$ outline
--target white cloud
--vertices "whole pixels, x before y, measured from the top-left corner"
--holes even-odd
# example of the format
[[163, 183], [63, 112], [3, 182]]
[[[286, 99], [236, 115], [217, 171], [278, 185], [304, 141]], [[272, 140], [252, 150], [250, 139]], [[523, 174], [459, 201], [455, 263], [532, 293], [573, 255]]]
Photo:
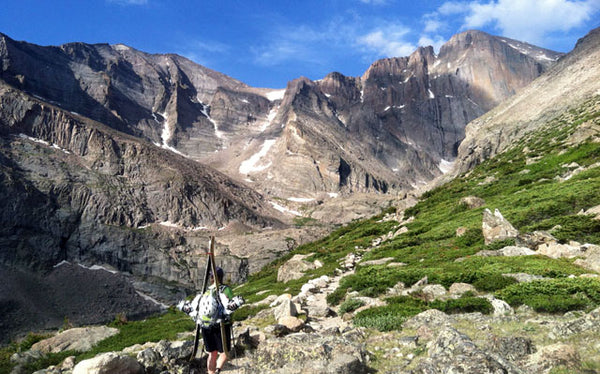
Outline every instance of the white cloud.
[[379, 57], [401, 57], [410, 55], [416, 49], [416, 45], [405, 39], [411, 31], [409, 28], [399, 24], [388, 24], [388, 25], [376, 28], [364, 35], [357, 38], [357, 44], [363, 47], [368, 51], [375, 54]]
[[419, 40], [418, 44], [420, 45], [418, 46], [433, 46], [433, 47], [435, 51], [439, 51], [441, 47], [446, 41], [446, 39], [438, 35], [434, 36], [422, 35]]
[[548, 35], [554, 32], [565, 32], [582, 25], [592, 17], [600, 8], [600, 0], [585, 0], [581, 1], [565, 0], [496, 0], [485, 2], [446, 2], [438, 9], [438, 13], [444, 16], [455, 15], [460, 13], [464, 14], [462, 29], [479, 28], [490, 26], [498, 30], [502, 35], [536, 44], [543, 42]]

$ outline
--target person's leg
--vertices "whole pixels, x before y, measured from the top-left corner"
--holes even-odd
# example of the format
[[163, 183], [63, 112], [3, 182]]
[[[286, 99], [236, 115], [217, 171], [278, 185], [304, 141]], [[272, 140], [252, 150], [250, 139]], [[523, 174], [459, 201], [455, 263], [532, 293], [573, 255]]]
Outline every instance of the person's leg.
[[217, 366], [217, 362], [218, 352], [216, 351], [210, 351], [207, 360], [207, 370], [209, 374], [214, 374], [216, 370]]
[[[226, 361], [227, 361], [228, 357], [224, 352], [222, 345], [222, 343], [220, 331], [219, 332], [219, 341], [221, 344], [219, 344], [219, 355], [217, 360], [216, 367], [217, 369], [221, 369], [223, 368]], [[227, 349], [228, 352], [232, 351], [231, 350], [231, 325], [227, 324], [225, 326], [226, 341]]]
[[227, 360], [227, 355], [224, 353], [220, 353], [218, 356], [218, 358], [216, 364], [216, 368], [221, 369], [223, 368], [225, 363]]

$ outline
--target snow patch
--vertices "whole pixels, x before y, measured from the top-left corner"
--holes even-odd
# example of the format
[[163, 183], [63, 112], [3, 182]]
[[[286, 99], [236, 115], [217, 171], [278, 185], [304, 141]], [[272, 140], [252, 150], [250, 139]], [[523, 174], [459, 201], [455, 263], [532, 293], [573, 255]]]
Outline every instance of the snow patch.
[[18, 137], [24, 139], [37, 143], [42, 144], [61, 151], [66, 154], [71, 154], [71, 152], [53, 143], [51, 144], [47, 141], [38, 138], [34, 138], [22, 133], [18, 134]]
[[249, 158], [241, 163], [239, 169], [239, 174], [248, 174], [251, 172], [259, 172], [265, 170], [271, 166], [271, 162], [265, 165], [257, 165], [261, 159], [267, 154], [270, 149], [275, 143], [277, 139], [269, 139], [264, 142], [260, 150]]
[[282, 100], [285, 94], [286, 90], [287, 89], [280, 89], [278, 90], [274, 90], [267, 93], [266, 96], [270, 101]]
[[278, 204], [278, 203], [271, 201], [271, 205], [277, 210], [283, 213], [289, 213], [297, 216], [301, 216], [302, 214], [298, 212], [287, 208]]
[[53, 266], [53, 268], [57, 268], [64, 265], [70, 265], [70, 262], [69, 262], [65, 260], [62, 261]]
[[164, 309], [170, 308], [169, 307], [169, 305], [164, 304], [149, 296], [140, 292], [141, 291], [136, 291], [136, 293], [142, 297], [144, 299], [162, 307]]
[[131, 48], [123, 44], [117, 44], [113, 46], [115, 50], [120, 51], [129, 51], [130, 49]]
[[435, 96], [431, 90], [432, 89], [428, 89], [429, 99], [434, 99], [435, 97]]
[[334, 192], [330, 192], [329, 194], [328, 192], [329, 197], [333, 198], [337, 198], [339, 195], [339, 194]]
[[445, 174], [452, 170], [453, 165], [454, 167], [455, 162], [442, 159], [441, 160], [438, 166], [438, 167], [441, 172]]
[[201, 102], [199, 103], [203, 106], [201, 112], [213, 125], [217, 138], [222, 139], [224, 135], [224, 133], [223, 132], [219, 130], [218, 125], [210, 116], [208, 113], [208, 106]]
[[295, 202], [299, 202], [301, 203], [314, 201], [316, 199], [312, 198], [300, 198], [291, 197], [287, 198], [287, 200]]
[[169, 221], [162, 221], [164, 222], [160, 222], [159, 224], [166, 227], [179, 228], [181, 228], [182, 227], [178, 225]]

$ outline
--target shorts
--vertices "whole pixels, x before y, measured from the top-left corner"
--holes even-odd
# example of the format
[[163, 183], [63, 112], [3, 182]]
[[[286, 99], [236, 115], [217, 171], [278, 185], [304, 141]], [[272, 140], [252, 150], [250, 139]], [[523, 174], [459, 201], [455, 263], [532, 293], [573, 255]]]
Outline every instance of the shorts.
[[[209, 327], [202, 327], [201, 329], [203, 342], [204, 342], [205, 351], [208, 352], [218, 351], [220, 353], [224, 352], [222, 343], [221, 332], [220, 324]], [[230, 351], [231, 349], [231, 324], [224, 324], [225, 329], [227, 350]]]

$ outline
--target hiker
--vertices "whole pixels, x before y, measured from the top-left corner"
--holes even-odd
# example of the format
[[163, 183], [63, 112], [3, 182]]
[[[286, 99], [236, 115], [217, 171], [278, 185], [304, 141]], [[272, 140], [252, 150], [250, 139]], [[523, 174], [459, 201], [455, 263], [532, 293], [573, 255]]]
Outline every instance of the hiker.
[[[234, 297], [231, 288], [223, 283], [224, 273], [223, 268], [217, 267], [216, 270], [219, 285], [218, 300], [213, 296], [216, 295], [213, 275], [211, 270], [210, 281], [211, 285], [204, 294], [199, 294], [190, 302], [181, 301], [177, 307], [194, 318], [201, 327], [202, 337], [205, 349], [209, 356], [207, 362], [208, 374], [220, 373], [228, 357], [226, 353], [231, 350], [231, 314], [244, 303], [244, 299], [239, 296]], [[223, 346], [223, 338], [221, 334], [221, 323], [224, 323], [226, 351]]]

